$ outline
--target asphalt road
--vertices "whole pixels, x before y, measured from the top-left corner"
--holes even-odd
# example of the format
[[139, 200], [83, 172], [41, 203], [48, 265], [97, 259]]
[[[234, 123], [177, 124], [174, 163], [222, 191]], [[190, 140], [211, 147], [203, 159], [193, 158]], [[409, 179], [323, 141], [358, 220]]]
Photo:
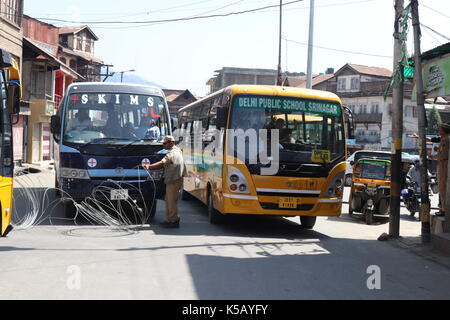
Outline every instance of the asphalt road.
[[[0, 239], [0, 299], [230, 299], [450, 299], [450, 258], [442, 256], [427, 247], [420, 245], [420, 222], [409, 217], [406, 211], [401, 212], [401, 241], [380, 242], [376, 240], [381, 233], [388, 231], [388, 219], [379, 219], [370, 227], [360, 220], [348, 216], [346, 204], [341, 218], [319, 218], [313, 231], [302, 229], [295, 218], [230, 216], [223, 225], [209, 225], [204, 205], [196, 201], [180, 201], [181, 229], [163, 229], [157, 225], [164, 217], [164, 203], [160, 201], [154, 222], [130, 232], [114, 230], [81, 222], [77, 225], [64, 219], [60, 205], [53, 209], [51, 222], [48, 218], [39, 225], [27, 230], [15, 230], [6, 238]], [[53, 183], [52, 171], [45, 171], [35, 176], [39, 182], [34, 188], [40, 193]], [[21, 200], [22, 210], [27, 211], [25, 201]]]

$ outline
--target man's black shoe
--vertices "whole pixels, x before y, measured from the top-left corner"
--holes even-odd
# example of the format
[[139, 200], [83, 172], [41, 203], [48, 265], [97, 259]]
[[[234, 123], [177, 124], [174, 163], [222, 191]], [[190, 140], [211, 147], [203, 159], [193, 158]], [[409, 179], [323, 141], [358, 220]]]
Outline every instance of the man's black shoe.
[[175, 222], [161, 222], [160, 225], [161, 227], [166, 228], [179, 228], [179, 220]]

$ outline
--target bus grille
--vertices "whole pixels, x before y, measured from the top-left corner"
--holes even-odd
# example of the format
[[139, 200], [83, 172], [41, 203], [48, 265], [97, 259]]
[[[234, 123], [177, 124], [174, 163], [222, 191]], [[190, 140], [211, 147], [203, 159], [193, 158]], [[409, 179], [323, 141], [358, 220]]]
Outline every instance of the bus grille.
[[314, 205], [315, 204], [306, 204], [298, 205], [297, 208], [279, 208], [277, 203], [272, 203], [260, 202], [260, 204], [263, 209], [273, 210], [277, 210], [296, 211], [308, 211], [313, 209]]

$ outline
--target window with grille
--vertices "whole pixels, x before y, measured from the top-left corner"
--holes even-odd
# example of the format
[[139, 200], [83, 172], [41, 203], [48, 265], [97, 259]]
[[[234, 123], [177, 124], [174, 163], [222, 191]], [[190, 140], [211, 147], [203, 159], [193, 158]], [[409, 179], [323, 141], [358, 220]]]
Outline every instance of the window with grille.
[[340, 91], [346, 90], [346, 78], [339, 78], [337, 84], [337, 89]]
[[353, 78], [351, 78], [351, 90], [359, 90], [360, 82], [359, 83], [359, 78], [355, 77]]
[[22, 11], [22, 5], [23, 1], [21, 0], [2, 0], [1, 3], [1, 15], [8, 20], [20, 26], [21, 25]]
[[380, 113], [379, 110], [379, 104], [377, 103], [372, 103], [371, 108], [371, 112], [372, 114], [376, 114]]

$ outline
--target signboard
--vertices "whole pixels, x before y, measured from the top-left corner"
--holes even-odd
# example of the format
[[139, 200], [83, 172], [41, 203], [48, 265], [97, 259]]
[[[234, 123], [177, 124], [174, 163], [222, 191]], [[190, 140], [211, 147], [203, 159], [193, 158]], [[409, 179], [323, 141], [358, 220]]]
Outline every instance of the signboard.
[[238, 108], [246, 108], [267, 109], [288, 112], [301, 112], [331, 116], [341, 116], [342, 112], [341, 107], [338, 103], [316, 100], [297, 99], [292, 97], [287, 97], [247, 96], [239, 96], [235, 98], [234, 106]]
[[347, 139], [346, 141], [347, 145], [354, 146], [356, 145], [356, 139]]
[[[450, 55], [439, 59], [427, 61], [423, 63], [423, 74], [424, 88], [427, 98], [433, 98], [445, 96], [450, 94]], [[412, 95], [415, 97], [415, 94]]]
[[319, 163], [330, 163], [331, 154], [329, 150], [319, 150], [315, 149], [312, 153], [312, 162]]
[[46, 104], [45, 114], [46, 116], [50, 116], [54, 115], [55, 107], [54, 108], [54, 103], [50, 101], [47, 101]]

